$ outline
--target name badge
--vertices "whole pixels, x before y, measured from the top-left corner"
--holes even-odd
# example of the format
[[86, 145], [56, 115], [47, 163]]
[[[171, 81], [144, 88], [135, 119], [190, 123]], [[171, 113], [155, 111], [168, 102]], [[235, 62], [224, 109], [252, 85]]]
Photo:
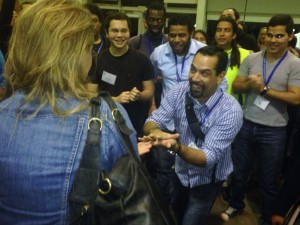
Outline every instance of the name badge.
[[254, 106], [255, 105], [261, 109], [264, 110], [266, 109], [270, 102], [271, 101], [269, 101], [261, 96], [259, 95], [258, 95], [255, 100], [254, 102]]
[[116, 75], [109, 73], [105, 71], [103, 71], [101, 80], [112, 85], [114, 85], [117, 77]]

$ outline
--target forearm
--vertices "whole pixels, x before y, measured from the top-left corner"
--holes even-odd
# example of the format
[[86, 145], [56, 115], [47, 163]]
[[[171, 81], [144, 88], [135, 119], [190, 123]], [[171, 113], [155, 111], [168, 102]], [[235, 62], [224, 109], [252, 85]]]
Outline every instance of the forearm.
[[270, 90], [264, 95], [266, 96], [273, 99], [283, 102], [287, 104], [294, 105], [299, 105], [300, 103], [300, 96], [297, 94], [293, 92], [287, 91], [280, 91], [270, 88]]
[[143, 81], [143, 92], [142, 90], [139, 94], [139, 100], [142, 101], [147, 101], [151, 100], [154, 94], [155, 87], [154, 86], [153, 80], [146, 80], [148, 81]]
[[156, 130], [160, 130], [159, 126], [154, 122], [153, 121], [149, 121], [145, 123], [143, 129], [144, 135], [148, 135], [152, 132], [150, 131]]
[[246, 80], [242, 81], [234, 81], [232, 85], [232, 89], [235, 94], [240, 94], [247, 93], [251, 88], [251, 84], [249, 80]]
[[140, 91], [140, 96], [139, 100], [142, 101], [148, 101], [152, 99], [154, 91], [152, 90], [145, 90], [141, 92]]
[[198, 150], [187, 146], [180, 143], [181, 147], [179, 147], [179, 151], [178, 151], [177, 155], [183, 159], [187, 162], [196, 166], [205, 166], [206, 164], [206, 157], [203, 151], [202, 150]]

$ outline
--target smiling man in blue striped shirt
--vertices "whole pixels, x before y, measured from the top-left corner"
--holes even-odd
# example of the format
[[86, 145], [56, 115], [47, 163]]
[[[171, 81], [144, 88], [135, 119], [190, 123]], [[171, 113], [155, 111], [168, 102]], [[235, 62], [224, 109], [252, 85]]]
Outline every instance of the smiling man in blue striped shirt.
[[[160, 106], [147, 120], [144, 129], [145, 136], [139, 140], [151, 140], [154, 145], [176, 153], [176, 157], [174, 187], [172, 199], [172, 204], [178, 220], [178, 224], [189, 225], [197, 225], [206, 224], [206, 220], [214, 201], [220, 190], [222, 182], [232, 171], [231, 148], [231, 144], [242, 125], [242, 119], [243, 115], [242, 110], [238, 102], [231, 96], [223, 92], [218, 86], [223, 80], [228, 60], [227, 55], [224, 51], [214, 46], [209, 46], [199, 49], [195, 56], [191, 65], [188, 82], [183, 82], [178, 85], [167, 93]], [[199, 122], [200, 133], [204, 136], [198, 135], [195, 136], [190, 128], [186, 115], [186, 99], [192, 102], [194, 111]], [[166, 126], [173, 119], [175, 123], [175, 128], [178, 133], [172, 134], [165, 132]]]

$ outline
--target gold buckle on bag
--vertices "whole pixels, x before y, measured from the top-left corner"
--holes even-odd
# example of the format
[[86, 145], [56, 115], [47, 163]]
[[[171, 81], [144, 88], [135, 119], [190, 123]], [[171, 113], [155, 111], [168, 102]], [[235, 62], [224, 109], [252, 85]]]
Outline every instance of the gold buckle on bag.
[[88, 129], [90, 129], [90, 126], [91, 122], [97, 121], [98, 123], [99, 121], [100, 126], [99, 130], [100, 129], [101, 132], [102, 128], [102, 122], [99, 118], [95, 117], [94, 117], [90, 119], [88, 123]]
[[103, 195], [107, 195], [111, 190], [112, 185], [110, 180], [107, 178], [105, 178], [104, 181], [107, 182], [108, 186], [108, 189], [106, 190], [104, 190], [100, 188], [98, 188], [99, 193]]

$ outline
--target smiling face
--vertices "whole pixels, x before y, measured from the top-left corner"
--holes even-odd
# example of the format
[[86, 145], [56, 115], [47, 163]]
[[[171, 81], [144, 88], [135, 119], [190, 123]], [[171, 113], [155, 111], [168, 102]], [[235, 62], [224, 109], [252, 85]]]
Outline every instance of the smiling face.
[[128, 41], [130, 37], [130, 33], [128, 24], [126, 20], [111, 20], [109, 26], [107, 34], [107, 36], [111, 44], [111, 48], [115, 51], [122, 51], [127, 50], [128, 46]]
[[275, 27], [270, 26], [268, 27], [265, 39], [266, 44], [267, 48], [267, 55], [273, 57], [273, 58], [277, 58], [281, 57], [288, 48], [288, 44], [291, 39], [292, 41], [293, 35], [294, 34], [289, 35], [286, 31], [286, 26], [280, 25], [278, 26], [273, 26]]
[[222, 49], [226, 50], [231, 48], [231, 44], [232, 40], [236, 38], [236, 34], [234, 34], [233, 30], [232, 25], [230, 22], [224, 21], [220, 21], [217, 25], [217, 26], [215, 34], [215, 39], [217, 43], [218, 47], [222, 48]]
[[190, 69], [189, 78], [190, 90], [193, 97], [197, 99], [200, 103], [204, 103], [208, 100], [210, 96], [212, 96], [223, 79], [224, 77], [224, 73], [216, 74], [216, 69], [218, 62], [218, 56], [205, 56], [199, 53], [195, 55], [195, 56]]
[[187, 25], [172, 25], [170, 26], [169, 35], [169, 43], [173, 50], [175, 54], [181, 56], [186, 54], [189, 48], [191, 39], [191, 34], [189, 33]]
[[165, 20], [164, 13], [164, 11], [162, 10], [151, 9], [150, 8], [148, 17], [146, 19], [149, 32], [150, 32], [154, 35], [161, 34], [164, 24]]

